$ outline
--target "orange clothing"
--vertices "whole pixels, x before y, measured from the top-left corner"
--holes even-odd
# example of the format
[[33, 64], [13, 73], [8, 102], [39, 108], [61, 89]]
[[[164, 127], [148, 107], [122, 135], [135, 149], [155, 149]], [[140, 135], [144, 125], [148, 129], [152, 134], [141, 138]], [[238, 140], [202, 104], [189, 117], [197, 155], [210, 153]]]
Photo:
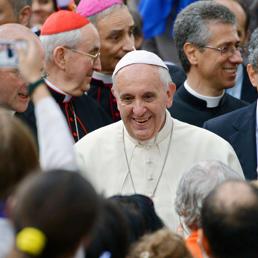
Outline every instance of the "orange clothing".
[[194, 258], [203, 258], [202, 252], [200, 247], [198, 243], [198, 231], [196, 230], [197, 231], [192, 231], [192, 232], [189, 237], [185, 240], [186, 244], [186, 245], [188, 249], [191, 253]]

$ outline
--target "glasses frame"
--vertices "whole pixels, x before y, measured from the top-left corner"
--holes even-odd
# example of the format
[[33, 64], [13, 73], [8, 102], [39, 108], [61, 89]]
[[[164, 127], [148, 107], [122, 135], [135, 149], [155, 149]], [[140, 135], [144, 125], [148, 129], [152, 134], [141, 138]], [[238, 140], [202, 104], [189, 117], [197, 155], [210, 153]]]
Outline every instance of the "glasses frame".
[[88, 53], [72, 48], [65, 46], [64, 47], [64, 48], [72, 51], [72, 52], [76, 53], [92, 58], [94, 62], [98, 59], [100, 55], [100, 51], [98, 51], [95, 55]]
[[199, 48], [205, 48], [213, 50], [220, 52], [221, 56], [226, 55], [231, 56], [235, 54], [237, 52], [241, 53], [239, 54], [241, 55], [243, 51], [243, 48], [241, 46], [237, 46], [223, 47], [218, 47], [218, 48], [210, 46], [203, 46]]

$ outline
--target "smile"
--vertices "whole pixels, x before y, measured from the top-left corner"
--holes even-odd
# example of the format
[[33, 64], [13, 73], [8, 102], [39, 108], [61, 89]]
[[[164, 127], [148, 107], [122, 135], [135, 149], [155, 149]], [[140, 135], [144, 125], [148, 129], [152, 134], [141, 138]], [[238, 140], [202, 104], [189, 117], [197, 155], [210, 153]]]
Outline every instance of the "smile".
[[141, 119], [133, 118], [133, 119], [136, 123], [143, 124], [150, 120], [151, 117], [147, 117], [149, 118]]

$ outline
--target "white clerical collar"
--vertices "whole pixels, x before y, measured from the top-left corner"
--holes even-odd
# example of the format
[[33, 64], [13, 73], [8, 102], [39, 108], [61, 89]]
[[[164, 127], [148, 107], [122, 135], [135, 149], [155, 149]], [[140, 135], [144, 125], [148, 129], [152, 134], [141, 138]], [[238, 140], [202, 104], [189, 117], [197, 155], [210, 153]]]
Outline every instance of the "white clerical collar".
[[107, 74], [102, 73], [94, 71], [93, 76], [92, 74], [92, 78], [103, 81], [105, 84], [109, 84], [107, 83], [111, 84], [113, 83], [112, 80], [112, 76]]
[[149, 146], [156, 145], [154, 144], [159, 144], [165, 139], [168, 137], [172, 129], [172, 124], [173, 122], [171, 118], [170, 114], [166, 109], [166, 120], [164, 125], [160, 132], [154, 137], [152, 139], [144, 141], [139, 141], [130, 136], [125, 127], [124, 128], [125, 133], [125, 137], [129, 139], [130, 141], [136, 145]]
[[218, 106], [220, 102], [220, 101], [224, 95], [224, 90], [222, 94], [222, 95], [214, 97], [209, 96], [205, 96], [198, 93], [190, 87], [187, 81], [187, 79], [184, 83], [184, 86], [185, 88], [189, 93], [197, 98], [204, 100], [206, 103], [208, 108], [213, 108]]
[[63, 101], [65, 104], [65, 102], [69, 102], [71, 100], [72, 96], [70, 95], [69, 95], [54, 85], [48, 80], [46, 78], [44, 79], [46, 84], [52, 89], [57, 92], [63, 95], [65, 95], [65, 97]]

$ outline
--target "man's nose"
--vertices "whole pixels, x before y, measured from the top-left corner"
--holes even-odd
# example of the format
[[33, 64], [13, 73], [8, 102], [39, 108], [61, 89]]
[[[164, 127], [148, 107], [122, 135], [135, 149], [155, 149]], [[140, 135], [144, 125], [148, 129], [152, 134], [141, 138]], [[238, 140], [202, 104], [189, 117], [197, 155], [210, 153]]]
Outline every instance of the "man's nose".
[[93, 66], [93, 70], [96, 71], [100, 72], [101, 70], [101, 64], [100, 57], [98, 57], [94, 62]]
[[141, 116], [145, 113], [146, 109], [146, 108], [143, 102], [141, 101], [136, 101], [133, 106], [133, 113], [138, 116]]
[[124, 40], [123, 45], [123, 49], [125, 52], [129, 52], [133, 50], [135, 50], [134, 42], [134, 38], [133, 35], [127, 35]]
[[235, 50], [233, 54], [230, 56], [230, 60], [232, 63], [239, 64], [243, 63], [243, 60], [241, 52], [239, 50]]

